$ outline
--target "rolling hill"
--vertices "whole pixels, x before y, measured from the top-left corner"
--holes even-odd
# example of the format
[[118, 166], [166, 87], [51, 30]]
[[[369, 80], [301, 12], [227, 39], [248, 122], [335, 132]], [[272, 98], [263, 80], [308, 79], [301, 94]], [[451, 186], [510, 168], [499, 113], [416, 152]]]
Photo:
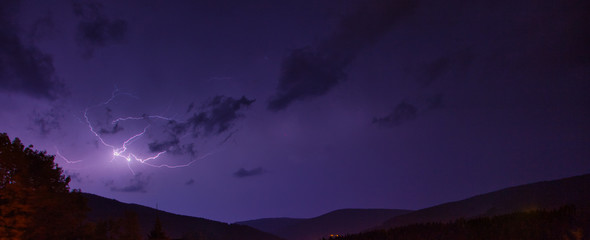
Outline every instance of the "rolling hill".
[[330, 212], [326, 214], [316, 217], [307, 219], [287, 218], [269, 218], [246, 221], [236, 223], [238, 224], [250, 226], [255, 228], [284, 238], [290, 240], [316, 240], [331, 234], [341, 234], [355, 233], [371, 227], [375, 226], [392, 217], [410, 212], [409, 210], [383, 209], [343, 209]]
[[[161, 220], [164, 229], [170, 236], [178, 238], [187, 233], [202, 235], [209, 239], [241, 239], [272, 240], [284, 238], [290, 240], [315, 240], [333, 234], [343, 234], [356, 233], [369, 229], [388, 229], [417, 223], [438, 222], [447, 222], [461, 218], [472, 218], [494, 216], [516, 212], [528, 211], [542, 209], [554, 209], [567, 205], [573, 205], [585, 212], [590, 212], [590, 174], [511, 187], [458, 201], [446, 203], [415, 211], [390, 209], [346, 209], [338, 210], [313, 218], [265, 218], [228, 224], [201, 218], [185, 216], [159, 211], [157, 214]], [[88, 199], [88, 205], [92, 210], [89, 214], [89, 220], [95, 220], [121, 217], [125, 211], [130, 210], [138, 214], [142, 231], [145, 235], [151, 229], [155, 221], [156, 215], [156, 209], [134, 204], [129, 204], [91, 194], [84, 194]]]
[[156, 214], [160, 219], [164, 230], [171, 238], [178, 238], [182, 237], [186, 234], [193, 235], [201, 235], [210, 240], [233, 240], [237, 239], [250, 240], [279, 240], [280, 238], [244, 225], [223, 223], [202, 218], [193, 217], [174, 214], [135, 204], [129, 204], [87, 193], [82, 193], [88, 200], [88, 205], [91, 209], [88, 215], [89, 220], [93, 221], [111, 218], [115, 219], [121, 217], [125, 211], [133, 211], [138, 215], [140, 227], [145, 237], [155, 224]]
[[554, 209], [566, 205], [574, 205], [578, 208], [586, 211], [590, 210], [590, 174], [549, 181], [545, 181], [512, 187], [476, 196], [459, 201], [446, 203], [396, 216], [386, 221], [377, 228], [383, 229], [407, 225], [415, 223], [438, 222], [445, 222], [460, 218], [469, 218], [500, 215], [520, 211], [526, 211], [540, 209]]

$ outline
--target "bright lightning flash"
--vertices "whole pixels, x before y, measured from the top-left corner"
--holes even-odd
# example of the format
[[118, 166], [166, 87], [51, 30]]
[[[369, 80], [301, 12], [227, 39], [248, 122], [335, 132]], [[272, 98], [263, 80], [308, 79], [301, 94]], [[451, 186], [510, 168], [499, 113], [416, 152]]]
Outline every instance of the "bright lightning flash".
[[[95, 129], [88, 116], [88, 111], [91, 109], [107, 105], [119, 95], [128, 95], [134, 97], [132, 94], [121, 92], [116, 88], [111, 97], [106, 101], [91, 107], [86, 108], [84, 112], [84, 118], [90, 131], [99, 141], [103, 145], [111, 149], [112, 149], [113, 158], [110, 160], [112, 161], [117, 158], [121, 158], [126, 160], [131, 171], [135, 174], [131, 168], [130, 163], [133, 161], [149, 166], [159, 168], [163, 167], [170, 168], [176, 168], [187, 167], [196, 161], [205, 158], [211, 154], [207, 154], [201, 157], [194, 159], [187, 163], [178, 165], [160, 164], [153, 164], [152, 161], [162, 156], [166, 151], [159, 152], [155, 155], [144, 158], [139, 157], [128, 149], [128, 146], [137, 140], [144, 136], [150, 125], [145, 126], [143, 130], [127, 139], [119, 146], [116, 146], [107, 142]], [[156, 115], [144, 115], [140, 117], [121, 117], [114, 120], [110, 123], [113, 125], [123, 121], [136, 120], [155, 119], [166, 120], [168, 121], [173, 119], [167, 117]]]

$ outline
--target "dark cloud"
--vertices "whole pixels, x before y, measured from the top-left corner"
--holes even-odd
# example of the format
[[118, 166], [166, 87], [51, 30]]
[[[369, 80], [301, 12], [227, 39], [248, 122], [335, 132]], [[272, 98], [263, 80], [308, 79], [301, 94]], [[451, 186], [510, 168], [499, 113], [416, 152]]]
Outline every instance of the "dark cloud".
[[442, 78], [449, 76], [456, 78], [463, 76], [461, 73], [465, 73], [469, 67], [474, 58], [474, 54], [472, 53], [471, 49], [464, 49], [435, 59], [434, 60], [412, 70], [413, 73], [417, 74], [417, 80], [421, 85], [425, 87]]
[[0, 4], [0, 90], [13, 91], [21, 92], [37, 98], [55, 99], [57, 95], [63, 92], [63, 86], [56, 76], [52, 58], [51, 56], [43, 52], [33, 45], [26, 45], [18, 34], [22, 31], [18, 27], [17, 14], [19, 6], [18, 1], [2, 1]]
[[256, 100], [254, 99], [250, 100], [243, 96], [239, 99], [234, 99], [230, 97], [217, 96], [206, 106], [210, 109], [206, 112], [202, 112], [193, 116], [189, 121], [191, 124], [193, 129], [201, 125], [205, 131], [206, 134], [219, 134], [225, 132], [233, 125], [234, 121], [244, 116], [238, 112], [241, 108], [250, 106]]
[[177, 138], [173, 138], [175, 139], [164, 141], [155, 141], [151, 143], [148, 144], [148, 146], [151, 152], [156, 152], [167, 151], [174, 147], [178, 146], [180, 142], [181, 141]]
[[99, 129], [98, 133], [102, 135], [115, 134], [124, 130], [124, 128], [119, 125], [119, 122], [115, 122], [113, 125], [113, 111], [111, 108], [107, 107], [105, 109], [105, 115], [104, 122], [102, 121], [98, 121], [97, 126], [97, 127], [101, 128]]
[[443, 96], [442, 92], [425, 97], [418, 101], [414, 104], [409, 103], [405, 100], [396, 105], [392, 112], [387, 115], [383, 117], [373, 118], [372, 123], [380, 126], [389, 127], [393, 127], [398, 126], [406, 122], [414, 120], [420, 115], [422, 115], [431, 110], [438, 109], [444, 107]]
[[315, 96], [320, 96], [325, 94], [334, 86], [345, 78], [344, 67], [332, 61], [327, 56], [323, 56], [309, 48], [295, 50], [283, 61], [282, 66], [281, 75], [277, 89], [278, 93], [271, 100], [268, 105], [268, 109], [272, 111], [278, 111], [286, 108], [295, 100], [302, 100], [308, 97]]
[[151, 152], [160, 152], [165, 151], [169, 153], [177, 155], [182, 154], [188, 154], [195, 157], [196, 152], [194, 148], [194, 143], [181, 144], [180, 140], [175, 137], [170, 140], [159, 141], [157, 140], [148, 144], [148, 147]]
[[144, 193], [146, 192], [146, 188], [150, 180], [150, 176], [144, 177], [142, 173], [138, 173], [134, 175], [134, 176], [130, 181], [129, 185], [121, 187], [113, 186], [114, 183], [112, 181], [105, 184], [107, 186], [109, 186], [111, 191], [116, 192], [137, 192]]
[[171, 121], [169, 124], [173, 133], [179, 135], [189, 132], [195, 137], [199, 136], [201, 134], [209, 135], [211, 134], [216, 135], [224, 132], [231, 128], [231, 127], [236, 120], [244, 116], [238, 112], [243, 108], [250, 106], [256, 99], [249, 100], [244, 96], [238, 100], [231, 97], [219, 96], [215, 96], [211, 101], [206, 104], [204, 109], [193, 114], [190, 118], [183, 122]]
[[227, 135], [224, 139], [224, 140], [219, 143], [219, 145], [222, 145], [228, 141], [238, 130], [235, 130], [233, 131], [228, 134]]
[[185, 185], [193, 185], [195, 181], [193, 180], [195, 179], [190, 178], [192, 179], [189, 179], [186, 183], [185, 181]]
[[73, 1], [73, 9], [76, 16], [81, 19], [78, 25], [77, 34], [76, 38], [81, 47], [84, 48], [83, 56], [91, 58], [96, 48], [103, 47], [115, 43], [121, 43], [125, 38], [127, 31], [127, 22], [120, 19], [111, 20], [102, 11], [103, 5], [97, 2], [91, 2]]
[[384, 117], [378, 118], [373, 118], [373, 123], [383, 126], [397, 126], [405, 122], [410, 121], [415, 119], [418, 111], [417, 107], [404, 101], [403, 101], [397, 105], [391, 113]]
[[33, 42], [39, 41], [46, 37], [50, 36], [53, 31], [55, 27], [55, 25], [52, 17], [50, 13], [45, 16], [37, 19], [30, 28], [29, 39]]
[[272, 97], [267, 106], [270, 111], [277, 111], [285, 109], [294, 101], [323, 95], [346, 78], [345, 69], [356, 57], [361, 50], [373, 44], [382, 36], [390, 30], [400, 17], [405, 15], [412, 11], [416, 5], [415, 1], [409, 0], [373, 0], [364, 2], [355, 11], [342, 18], [337, 30], [333, 32], [315, 48], [308, 47], [295, 50], [283, 60], [276, 94]]
[[55, 108], [53, 108], [48, 111], [40, 113], [36, 111], [33, 112], [32, 120], [33, 126], [30, 128], [38, 131], [40, 135], [45, 136], [49, 135], [53, 131], [61, 128], [59, 121], [64, 116]]
[[[166, 140], [156, 140], [148, 144], [150, 152], [157, 152], [166, 151], [178, 154], [184, 154], [188, 153], [195, 156], [194, 143], [183, 144], [180, 140], [181, 137], [188, 134], [194, 138], [219, 135], [228, 131], [238, 119], [245, 117], [239, 112], [244, 108], [250, 106], [256, 99], [247, 99], [244, 95], [239, 99], [235, 99], [231, 97], [217, 96], [212, 99], [203, 105], [201, 109], [195, 110], [193, 102], [189, 106], [189, 110], [194, 110], [192, 115], [187, 119], [183, 121], [177, 121], [175, 120], [169, 121], [167, 125], [169, 138]], [[236, 131], [231, 131], [223, 141], [227, 141]]]
[[425, 77], [421, 79], [420, 78], [422, 84], [427, 86], [428, 85], [429, 85], [436, 80], [442, 75], [448, 72], [449, 70], [450, 63], [450, 59], [446, 57], [442, 57], [426, 65], [423, 72], [424, 72]]
[[119, 126], [119, 124], [117, 123], [110, 129], [101, 128], [99, 131], [100, 134], [115, 134], [123, 130], [124, 130], [124, 128]]
[[82, 178], [80, 174], [81, 173], [76, 172], [72, 172], [72, 171], [65, 170], [64, 174], [67, 176], [69, 176], [72, 182], [73, 181], [79, 183], [83, 182], [82, 181]]
[[427, 109], [431, 109], [430, 110], [439, 108], [444, 107], [443, 100], [444, 95], [442, 93], [438, 93], [429, 97], [426, 99]]
[[189, 104], [189, 105], [186, 112], [187, 113], [191, 112], [194, 107], [194, 103], [193, 103]]
[[247, 170], [243, 168], [241, 168], [233, 174], [235, 177], [240, 178], [256, 176], [266, 173], [264, 172], [266, 171], [262, 168], [260, 167], [249, 170]]

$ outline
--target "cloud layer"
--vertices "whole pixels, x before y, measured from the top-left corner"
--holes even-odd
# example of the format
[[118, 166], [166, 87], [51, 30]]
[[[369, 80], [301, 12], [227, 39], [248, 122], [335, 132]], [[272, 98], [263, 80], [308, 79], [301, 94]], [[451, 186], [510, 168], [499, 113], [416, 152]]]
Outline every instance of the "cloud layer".
[[57, 108], [52, 108], [45, 112], [33, 111], [32, 116], [32, 124], [31, 129], [37, 130], [41, 136], [47, 136], [53, 131], [61, 129], [60, 120], [63, 119], [63, 116]]
[[110, 190], [114, 192], [137, 192], [144, 193], [147, 191], [146, 188], [149, 183], [150, 179], [150, 177], [148, 176], [144, 177], [142, 173], [138, 173], [133, 176], [133, 178], [129, 180], [129, 184], [125, 186], [120, 187], [116, 186], [114, 186], [112, 181], [107, 183], [108, 184], [105, 185], [110, 186]]
[[417, 107], [404, 101], [403, 101], [396, 106], [391, 113], [383, 117], [378, 118], [374, 118], [372, 122], [379, 125], [384, 126], [397, 126], [407, 121], [410, 121], [415, 119], [418, 111]]
[[373, 44], [386, 33], [390, 30], [393, 25], [403, 16], [411, 12], [415, 7], [415, 2], [410, 0], [389, 1], [385, 0], [374, 0], [365, 2], [353, 12], [343, 17], [337, 29], [327, 37], [315, 48], [307, 47], [294, 50], [283, 61], [276, 93], [269, 102], [267, 108], [272, 111], [279, 111], [285, 109], [294, 101], [323, 95], [346, 78], [345, 69], [357, 56], [361, 50]]
[[418, 116], [423, 114], [429, 111], [437, 109], [444, 107], [444, 96], [442, 93], [438, 93], [425, 97], [422, 101], [418, 101], [415, 103], [409, 103], [408, 101], [404, 100], [397, 104], [390, 113], [382, 117], [377, 117], [373, 118], [372, 123], [384, 127], [395, 127], [403, 124], [407, 122], [415, 120]]
[[238, 178], [242, 178], [256, 176], [261, 175], [265, 173], [265, 170], [262, 168], [260, 167], [248, 170], [241, 168], [235, 172], [234, 173], [233, 175]]
[[76, 38], [79, 45], [84, 49], [83, 57], [92, 57], [96, 48], [103, 47], [115, 43], [120, 43], [125, 39], [127, 31], [127, 22], [121, 19], [110, 19], [103, 13], [102, 4], [95, 2], [87, 2], [73, 1], [72, 7], [75, 15], [81, 20], [78, 25], [77, 34]]
[[43, 52], [34, 45], [28, 45], [24, 42], [19, 34], [22, 30], [18, 28], [17, 15], [19, 4], [17, 1], [4, 1], [0, 3], [0, 89], [7, 91], [17, 91], [38, 98], [55, 99], [59, 93], [63, 91], [63, 86], [56, 76], [55, 70], [51, 56]]
[[[150, 152], [157, 152], [166, 151], [175, 154], [195, 154], [194, 143], [187, 143], [180, 140], [187, 135], [193, 138], [222, 135], [232, 128], [235, 122], [244, 116], [241, 112], [242, 109], [246, 108], [256, 101], [253, 99], [249, 99], [244, 96], [238, 99], [219, 95], [213, 98], [198, 109], [193, 107], [194, 103], [189, 105], [189, 109], [190, 117], [183, 121], [173, 120], [169, 121], [166, 127], [166, 132], [169, 137], [165, 140], [156, 140], [148, 144]], [[225, 142], [236, 131], [231, 131], [223, 142]]]

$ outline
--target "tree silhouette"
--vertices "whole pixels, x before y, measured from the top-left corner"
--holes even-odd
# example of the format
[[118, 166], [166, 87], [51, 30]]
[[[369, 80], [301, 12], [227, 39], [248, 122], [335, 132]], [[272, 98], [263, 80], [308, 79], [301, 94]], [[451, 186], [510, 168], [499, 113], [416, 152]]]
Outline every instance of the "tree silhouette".
[[100, 220], [95, 223], [94, 224], [94, 228], [92, 232], [88, 234], [90, 239], [95, 240], [116, 240], [120, 239], [119, 237], [121, 234], [121, 230], [117, 220], [109, 219], [107, 220]]
[[558, 209], [550, 210], [538, 210], [517, 212], [489, 217], [482, 217], [470, 219], [458, 219], [450, 222], [424, 223], [420, 223], [394, 228], [387, 230], [376, 230], [333, 238], [331, 237], [326, 239], [339, 240], [364, 240], [387, 239], [413, 239], [418, 240], [441, 239], [470, 240], [484, 240], [507, 239], [532, 240], [545, 239], [569, 239], [573, 240], [584, 239], [589, 239], [590, 225], [590, 213], [586, 210], [578, 211], [574, 205], [567, 205]]
[[139, 222], [138, 218], [137, 213], [136, 213], [132, 211], [125, 211], [124, 216], [118, 221], [120, 221], [121, 231], [121, 235], [120, 239], [131, 240], [143, 240], [142, 236]]
[[156, 216], [156, 221], [152, 230], [149, 234], [148, 236], [148, 240], [168, 240], [171, 238], [168, 238], [162, 228], [160, 220], [158, 216]]
[[100, 220], [94, 223], [94, 227], [88, 234], [88, 239], [95, 240], [141, 240], [143, 239], [137, 214], [133, 211], [125, 211], [123, 216], [115, 219], [111, 218], [103, 220]]
[[0, 239], [76, 239], [83, 235], [85, 214], [88, 210], [86, 206], [86, 201], [79, 190], [70, 191], [69, 186], [70, 178], [63, 175], [63, 171], [54, 162], [54, 157], [32, 149], [31, 145], [25, 148], [19, 139], [15, 138], [12, 142], [6, 133], [0, 133]]

